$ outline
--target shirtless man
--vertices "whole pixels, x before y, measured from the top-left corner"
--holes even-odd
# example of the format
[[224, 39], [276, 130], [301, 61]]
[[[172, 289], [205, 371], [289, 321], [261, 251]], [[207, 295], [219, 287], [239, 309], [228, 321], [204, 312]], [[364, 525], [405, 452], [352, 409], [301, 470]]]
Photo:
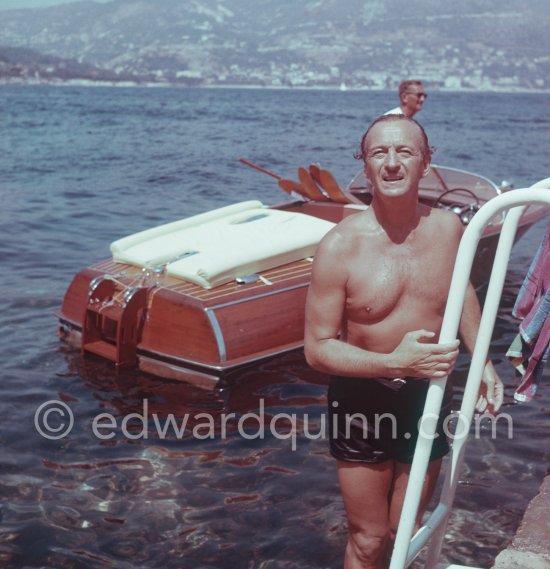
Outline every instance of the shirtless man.
[[[331, 452], [336, 459], [339, 481], [348, 520], [349, 533], [344, 569], [379, 569], [384, 567], [398, 524], [429, 380], [443, 378], [451, 372], [458, 354], [458, 340], [444, 344], [437, 343], [462, 227], [456, 214], [427, 207], [418, 202], [418, 183], [428, 170], [431, 156], [427, 138], [421, 125], [403, 115], [387, 115], [376, 120], [363, 137], [360, 156], [375, 191], [371, 207], [344, 220], [326, 235], [317, 249], [306, 307], [305, 351], [307, 360], [313, 368], [331, 375], [328, 399], [331, 430], [336, 417], [337, 433], [331, 433]], [[449, 449], [441, 424], [449, 408], [452, 392], [447, 390], [425, 482], [418, 523], [425, 510], [438, 476], [442, 458]], [[502, 384], [489, 361], [485, 368], [477, 408], [479, 412], [498, 410], [502, 400]], [[467, 292], [460, 330], [466, 349], [472, 351], [479, 324], [480, 310], [475, 291], [471, 285]], [[397, 423], [396, 434], [391, 420], [379, 420], [384, 412], [394, 416]], [[367, 421], [358, 419], [360, 413]]]

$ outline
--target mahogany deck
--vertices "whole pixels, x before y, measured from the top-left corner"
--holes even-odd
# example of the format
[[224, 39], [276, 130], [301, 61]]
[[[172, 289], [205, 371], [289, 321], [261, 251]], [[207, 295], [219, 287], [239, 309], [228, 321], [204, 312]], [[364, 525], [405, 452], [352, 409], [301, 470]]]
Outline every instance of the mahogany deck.
[[275, 287], [286, 285], [293, 279], [305, 277], [309, 279], [312, 264], [310, 260], [304, 259], [295, 262], [258, 273], [262, 277], [271, 284], [267, 284], [262, 280], [248, 284], [240, 284], [232, 282], [210, 289], [206, 289], [196, 284], [174, 277], [162, 274], [158, 276], [152, 273], [147, 275], [141, 268], [108, 260], [103, 261], [91, 266], [89, 270], [94, 270], [101, 274], [111, 274], [129, 286], [136, 282], [143, 282], [151, 284], [159, 283], [160, 287], [168, 289], [175, 293], [201, 301], [207, 306], [237, 300], [241, 297], [265, 292]]

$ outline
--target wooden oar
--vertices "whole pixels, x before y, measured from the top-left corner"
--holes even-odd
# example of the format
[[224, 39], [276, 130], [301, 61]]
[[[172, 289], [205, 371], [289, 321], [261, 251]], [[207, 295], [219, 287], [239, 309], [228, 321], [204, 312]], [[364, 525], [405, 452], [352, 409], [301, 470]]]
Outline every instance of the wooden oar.
[[327, 198], [331, 199], [330, 196], [324, 187], [322, 183], [321, 176], [321, 167], [317, 164], [312, 163], [309, 167], [309, 172], [311, 176], [320, 190], [324, 195]]
[[280, 187], [286, 192], [290, 194], [295, 193], [299, 194], [301, 198], [302, 197], [307, 197], [302, 185], [292, 180], [288, 179], [280, 179], [278, 183], [279, 187]]
[[320, 178], [320, 166], [314, 163], [310, 164], [309, 169], [311, 175], [315, 182], [319, 185], [321, 185]]
[[304, 189], [307, 196], [311, 199], [317, 201], [328, 201], [329, 199], [320, 189], [315, 182], [311, 175], [309, 171], [302, 167], [298, 167], [298, 174], [301, 184]]
[[304, 188], [297, 182], [289, 179], [284, 179], [280, 176], [269, 170], [250, 161], [243, 158], [239, 158], [239, 161], [244, 164], [270, 176], [278, 180], [278, 185], [286, 192], [290, 194], [294, 193], [299, 194], [300, 197], [305, 197], [306, 195]]
[[253, 163], [243, 158], [239, 158], [240, 162], [255, 169], [279, 180], [282, 180], [281, 176], [280, 176], [269, 170], [263, 167]]
[[321, 186], [327, 193], [332, 201], [339, 203], [351, 203], [364, 205], [364, 203], [350, 192], [343, 190], [339, 185], [330, 171], [322, 168], [318, 168], [319, 180]]

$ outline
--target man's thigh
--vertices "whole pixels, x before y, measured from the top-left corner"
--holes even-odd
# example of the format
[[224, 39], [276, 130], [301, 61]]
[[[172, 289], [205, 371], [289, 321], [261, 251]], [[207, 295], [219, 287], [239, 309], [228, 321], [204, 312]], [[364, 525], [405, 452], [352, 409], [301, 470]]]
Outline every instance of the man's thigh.
[[[394, 481], [389, 504], [389, 513], [390, 527], [393, 534], [397, 530], [410, 474], [411, 465], [395, 462], [394, 465]], [[442, 462], [441, 458], [430, 462], [427, 471], [421, 496], [415, 527], [418, 528], [432, 496], [438, 479]]]
[[350, 529], [352, 531], [367, 532], [372, 535], [385, 535], [389, 528], [389, 495], [393, 485], [394, 471], [394, 462], [390, 460], [379, 463], [350, 462], [337, 460], [338, 478]]

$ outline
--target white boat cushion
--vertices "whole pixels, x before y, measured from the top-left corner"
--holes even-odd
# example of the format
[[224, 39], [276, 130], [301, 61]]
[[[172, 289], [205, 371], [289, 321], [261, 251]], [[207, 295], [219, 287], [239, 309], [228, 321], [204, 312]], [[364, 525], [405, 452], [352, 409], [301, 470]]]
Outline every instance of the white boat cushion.
[[305, 258], [313, 255], [320, 239], [336, 224], [304, 214], [264, 208], [260, 202], [250, 200], [138, 233], [112, 243], [111, 248], [114, 260], [149, 268], [166, 265], [166, 273], [195, 283], [205, 288], [211, 288], [254, 273]]
[[259, 200], [251, 200], [230, 205], [139, 232], [113, 242], [110, 247], [114, 260], [145, 267], [157, 267], [174, 260], [185, 251], [187, 245], [178, 238], [180, 234], [184, 235], [187, 230], [205, 223], [247, 210], [256, 209], [263, 205]]

